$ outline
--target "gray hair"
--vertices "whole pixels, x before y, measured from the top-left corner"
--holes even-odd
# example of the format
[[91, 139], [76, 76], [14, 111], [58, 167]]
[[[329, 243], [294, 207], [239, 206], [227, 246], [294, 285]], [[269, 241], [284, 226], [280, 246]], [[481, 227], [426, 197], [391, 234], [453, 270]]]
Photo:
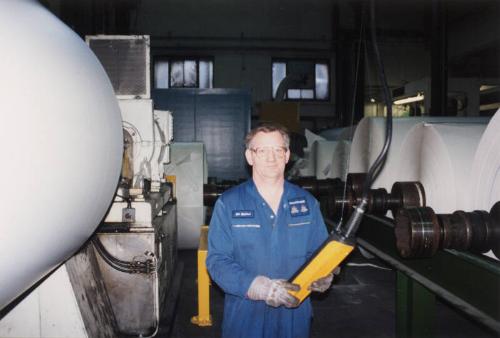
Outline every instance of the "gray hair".
[[252, 130], [246, 135], [245, 140], [245, 146], [249, 150], [251, 142], [257, 133], [262, 132], [264, 133], [279, 132], [284, 139], [285, 147], [288, 148], [290, 144], [290, 139], [288, 131], [285, 127], [279, 124], [275, 123], [266, 123], [260, 125]]

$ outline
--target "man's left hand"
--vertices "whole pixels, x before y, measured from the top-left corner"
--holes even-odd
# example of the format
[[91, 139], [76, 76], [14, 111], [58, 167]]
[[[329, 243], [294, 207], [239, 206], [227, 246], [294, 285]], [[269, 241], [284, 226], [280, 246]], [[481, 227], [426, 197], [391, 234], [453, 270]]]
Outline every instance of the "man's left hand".
[[308, 289], [311, 291], [318, 292], [324, 292], [329, 289], [331, 284], [333, 280], [334, 274], [337, 275], [340, 273], [340, 267], [337, 267], [335, 270], [326, 276], [319, 279], [311, 283], [311, 284]]

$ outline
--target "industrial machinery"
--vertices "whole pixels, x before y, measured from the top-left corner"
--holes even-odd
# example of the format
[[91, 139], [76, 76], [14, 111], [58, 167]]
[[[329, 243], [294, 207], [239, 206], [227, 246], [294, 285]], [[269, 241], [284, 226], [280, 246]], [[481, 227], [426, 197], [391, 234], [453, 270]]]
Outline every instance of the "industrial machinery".
[[155, 335], [158, 329], [162, 304], [171, 283], [177, 254], [177, 234], [176, 203], [172, 184], [166, 181], [164, 173], [164, 165], [170, 161], [169, 144], [173, 137], [171, 112], [154, 110], [149, 91], [149, 36], [87, 36], [86, 41], [102, 62], [110, 77], [116, 92], [122, 116], [125, 144], [121, 179], [117, 193], [106, 217], [91, 241], [97, 252], [97, 261], [104, 282], [117, 324], [117, 331], [125, 335], [148, 336]]
[[[362, 197], [363, 184], [366, 179], [366, 173], [351, 173], [347, 175], [346, 182], [343, 182], [339, 179], [316, 180], [306, 178], [302, 178], [292, 181], [310, 192], [321, 201], [322, 210], [325, 215], [333, 220], [338, 221], [342, 218], [348, 218], [352, 213], [354, 206], [360, 202]], [[373, 214], [383, 216], [390, 210], [394, 214], [401, 208], [407, 208], [421, 206], [425, 206], [425, 192], [423, 186], [418, 182], [395, 182], [389, 194], [385, 188], [371, 189], [368, 192], [368, 197], [367, 212]]]
[[500, 202], [497, 202], [491, 209], [489, 213], [483, 210], [477, 210], [472, 212], [456, 211], [451, 214], [435, 214], [432, 208], [428, 207], [401, 209], [396, 216], [395, 223], [395, 230], [397, 249], [401, 256], [407, 258], [430, 257], [434, 255], [438, 249], [453, 249], [461, 251], [471, 251], [477, 253], [485, 253], [492, 250], [496, 257], [500, 259]]

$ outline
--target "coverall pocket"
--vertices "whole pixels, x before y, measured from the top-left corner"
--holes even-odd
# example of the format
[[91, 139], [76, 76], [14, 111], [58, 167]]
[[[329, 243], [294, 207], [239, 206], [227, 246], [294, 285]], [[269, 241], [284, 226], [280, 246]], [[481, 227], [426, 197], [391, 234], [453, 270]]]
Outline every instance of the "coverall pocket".
[[309, 220], [302, 218], [304, 219], [295, 219], [288, 224], [288, 232], [289, 252], [292, 257], [301, 259], [305, 258], [307, 251], [308, 234], [309, 232], [311, 222]]
[[248, 252], [248, 250], [252, 250], [257, 247], [261, 240], [261, 225], [253, 223], [249, 223], [247, 224], [232, 224], [232, 230], [234, 238], [241, 250], [246, 250], [242, 252]]

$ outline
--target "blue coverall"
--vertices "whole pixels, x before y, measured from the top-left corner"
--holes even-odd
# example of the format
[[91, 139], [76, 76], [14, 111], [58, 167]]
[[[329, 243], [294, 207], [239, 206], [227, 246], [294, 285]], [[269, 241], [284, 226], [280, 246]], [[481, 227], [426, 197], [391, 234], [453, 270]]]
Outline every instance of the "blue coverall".
[[273, 279], [289, 279], [314, 251], [327, 237], [327, 231], [316, 200], [311, 194], [297, 186], [285, 181], [284, 188], [277, 215], [272, 210], [258, 192], [254, 183], [251, 179], [227, 191], [217, 200], [209, 227], [207, 267], [212, 279], [225, 291], [225, 300], [222, 330], [222, 336], [228, 338], [249, 337], [262, 338], [283, 338], [288, 337], [301, 338], [309, 336], [312, 308], [308, 297], [299, 307], [292, 309], [283, 307], [274, 308], [261, 301], [254, 301], [247, 298], [246, 294], [253, 279], [260, 274]]

